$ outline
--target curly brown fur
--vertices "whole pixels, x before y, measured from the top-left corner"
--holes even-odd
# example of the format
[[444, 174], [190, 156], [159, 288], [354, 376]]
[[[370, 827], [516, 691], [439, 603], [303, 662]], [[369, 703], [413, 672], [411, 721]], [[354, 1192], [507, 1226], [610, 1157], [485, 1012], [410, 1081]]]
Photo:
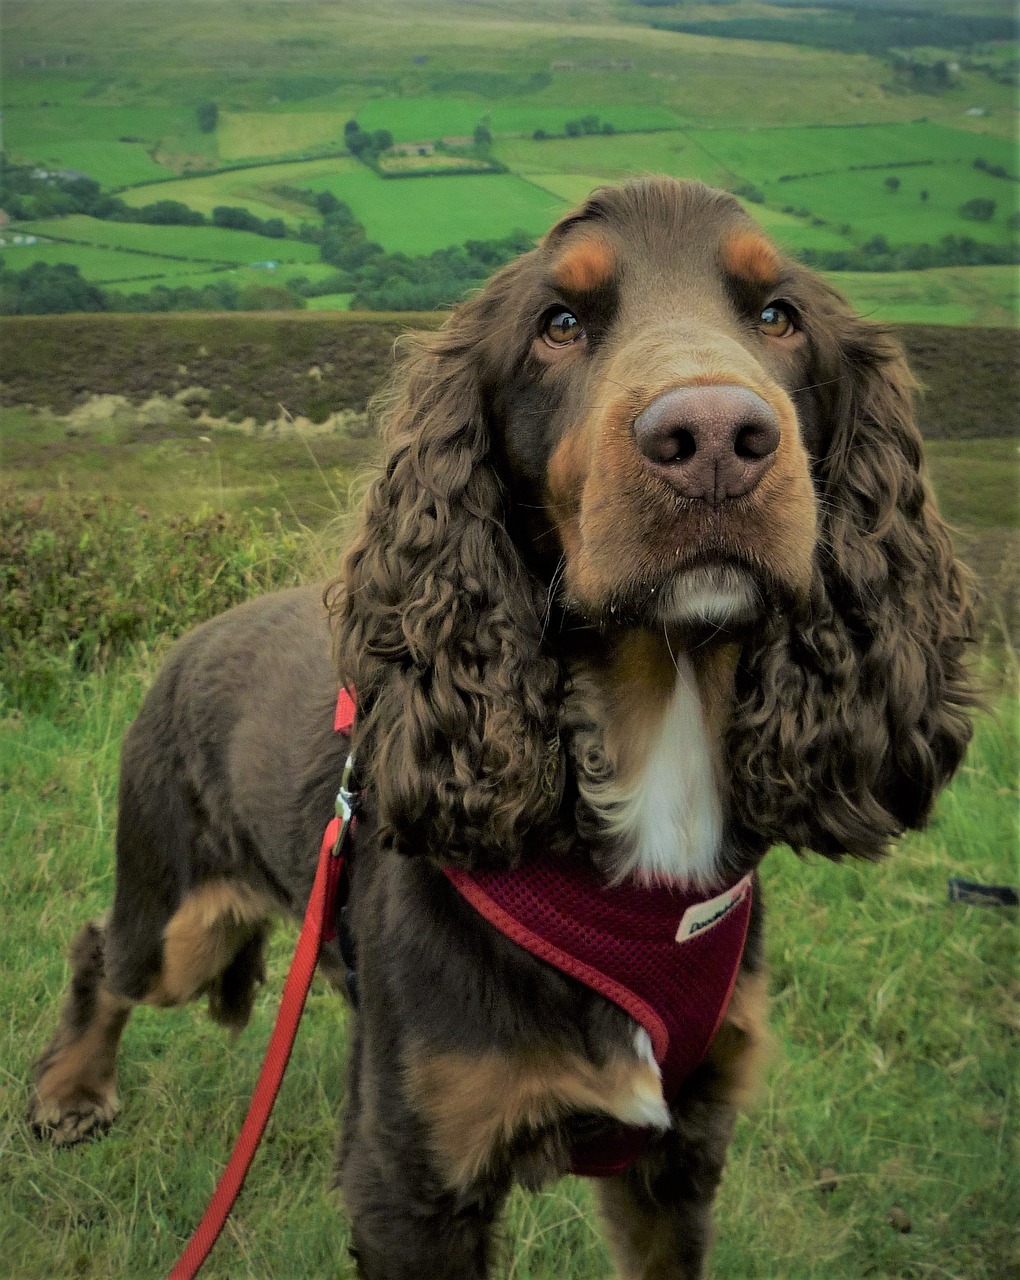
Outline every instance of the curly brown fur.
[[821, 516], [815, 569], [807, 608], [771, 617], [766, 635], [744, 649], [728, 746], [732, 767], [735, 820], [758, 836], [827, 854], [876, 857], [906, 828], [924, 826], [937, 793], [958, 766], [972, 733], [967, 709], [975, 703], [964, 659], [974, 633], [971, 577], [958, 562], [922, 472], [922, 440], [912, 416], [913, 379], [891, 334], [852, 315], [841, 298], [817, 283], [816, 304], [823, 317], [813, 377], [832, 384], [830, 441], [816, 471]]
[[[528, 507], [551, 506], [547, 477], [536, 482], [528, 469], [550, 465], [549, 445], [529, 449], [529, 425], [510, 400], [521, 389], [530, 412], [557, 421], [565, 409], [590, 413], [606, 388], [528, 386], [522, 342], [535, 332], [535, 260], [505, 267], [479, 297], [461, 307], [440, 334], [416, 341], [395, 390], [380, 407], [389, 459], [369, 498], [360, 535], [348, 557], [334, 609], [342, 671], [365, 699], [358, 744], [373, 762], [381, 827], [396, 849], [482, 865], [513, 864], [526, 834], [546, 827], [558, 804], [566, 743], [557, 743], [554, 715], [572, 649], [550, 625], [552, 615], [592, 612], [568, 590], [570, 552]], [[969, 585], [926, 487], [911, 402], [915, 384], [890, 333], [854, 315], [847, 302], [812, 273], [782, 259], [762, 238], [740, 231], [741, 266], [778, 274], [797, 307], [809, 348], [787, 388], [801, 416], [818, 511], [809, 587], [802, 593], [780, 580], [780, 608], [765, 610], [742, 654], [726, 747], [734, 842], [747, 849], [782, 840], [832, 856], [876, 856], [906, 827], [924, 824], [938, 789], [951, 776], [969, 740], [969, 686], [962, 655], [974, 632]], [[735, 206], [701, 188], [651, 182], [602, 192], [550, 234], [545, 252], [589, 224], [601, 230], [642, 218], [665, 225], [688, 200], [735, 222]], [[600, 602], [594, 622], [607, 633], [649, 583], [644, 565], [635, 564], [636, 585]], [[525, 452], [525, 475], [513, 481], [507, 454]], [[627, 372], [639, 388], [646, 371], [637, 360]], [[587, 299], [593, 313], [607, 305], [605, 296]], [[523, 526], [531, 547], [510, 540]], [[554, 569], [558, 553], [569, 563], [567, 575]], [[665, 301], [651, 289], [649, 310]], [[741, 552], [753, 561], [761, 546]]]
[[[582, 860], [606, 879], [698, 883], [709, 893], [751, 872], [775, 840], [832, 856], [876, 857], [902, 829], [922, 825], [969, 739], [964, 649], [973, 628], [968, 583], [926, 487], [911, 403], [914, 386], [895, 341], [766, 239], [731, 197], [696, 184], [652, 179], [601, 191], [454, 313], [440, 333], [410, 340], [392, 390], [376, 405], [387, 455], [330, 598], [336, 666], [319, 593], [299, 590], [250, 603], [197, 630], [175, 649], [124, 743], [117, 839], [117, 888], [108, 926], [77, 953], [69, 1010], [43, 1065], [36, 1119], [58, 1134], [109, 1123], [116, 1042], [132, 1003], [175, 1004], [206, 992], [213, 1014], [237, 1029], [247, 1019], [270, 912], [302, 914], [348, 743], [331, 729], [338, 679], [357, 689], [356, 762], [364, 795], [346, 913], [360, 986], [337, 1171], [364, 1280], [481, 1280], [491, 1272], [497, 1214], [514, 1182], [535, 1187], [565, 1172], [577, 1147], [629, 1117], [661, 1126], [631, 1169], [606, 1185], [601, 1202], [622, 1278], [695, 1280], [704, 1274], [712, 1205], [737, 1107], [750, 1092], [766, 1040], [761, 901], [757, 894], [734, 998], [709, 1052], [674, 1097], [663, 1097], [659, 1068], [625, 1010], [509, 941], [462, 899], [442, 869], [524, 867], [538, 855]], [[345, 961], [332, 945], [322, 966], [340, 979]], [[99, 1079], [104, 1097], [78, 1114]]]
[[453, 862], [516, 862], [526, 832], [554, 812], [558, 798], [556, 722], [560, 675], [557, 661], [541, 649], [544, 588], [526, 572], [505, 528], [505, 492], [493, 466], [492, 445], [473, 366], [471, 333], [492, 302], [471, 303], [442, 333], [418, 340], [407, 359], [399, 386], [384, 408], [387, 467], [367, 497], [361, 529], [347, 557], [342, 603], [335, 605], [337, 647], [345, 680], [359, 690], [358, 750], [373, 763], [374, 794], [383, 839], [401, 852], [439, 854]]

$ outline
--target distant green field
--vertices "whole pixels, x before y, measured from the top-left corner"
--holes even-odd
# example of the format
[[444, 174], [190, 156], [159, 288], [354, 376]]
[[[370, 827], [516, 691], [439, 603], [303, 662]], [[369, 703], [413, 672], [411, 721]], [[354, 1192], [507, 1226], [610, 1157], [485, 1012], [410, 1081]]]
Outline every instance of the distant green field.
[[315, 219], [315, 213], [306, 206], [289, 202], [274, 193], [273, 188], [279, 186], [309, 187], [309, 179], [330, 175], [335, 176], [363, 170], [359, 162], [347, 156], [313, 161], [263, 165], [205, 176], [196, 176], [159, 184], [136, 187], [120, 194], [126, 203], [137, 207], [162, 199], [178, 200], [209, 216], [216, 205], [241, 205], [261, 218], [280, 217], [293, 225]]
[[151, 158], [148, 152], [164, 140], [179, 150], [199, 151], [214, 148], [216, 139], [198, 134], [193, 112], [154, 107], [97, 105], [75, 94], [73, 101], [63, 101], [67, 89], [58, 89], [62, 99], [45, 105], [6, 107], [4, 114], [5, 143], [14, 159], [27, 159], [48, 165], [75, 168], [114, 188], [165, 177], [172, 171]]
[[[322, 262], [282, 263], [274, 269], [265, 267], [235, 266], [219, 270], [188, 270], [184, 264], [169, 263], [164, 261], [161, 266], [168, 269], [159, 279], [146, 281], [128, 281], [115, 287], [123, 293], [146, 292], [157, 284], [170, 288], [187, 287], [198, 289], [210, 284], [231, 283], [242, 289], [250, 285], [279, 285], [301, 277], [314, 283], [334, 275], [336, 268]], [[311, 299], [309, 306], [316, 300]]]
[[320, 311], [343, 311], [347, 310], [354, 295], [349, 293], [336, 293], [307, 299], [308, 309]]
[[834, 226], [813, 226], [809, 220], [791, 215], [761, 204], [744, 202], [748, 212], [782, 248], [792, 253], [805, 249], [818, 249], [822, 250], [847, 248], [847, 241]]
[[835, 127], [820, 125], [773, 128], [720, 129], [691, 131], [691, 140], [734, 172], [758, 183], [775, 183], [782, 174], [845, 171], [856, 165], [901, 164], [913, 161], [962, 162], [969, 165], [978, 155], [1015, 173], [1017, 156], [1009, 140], [983, 136], [941, 124], [914, 122]]
[[935, 269], [917, 272], [866, 273], [827, 273], [827, 278], [864, 314], [887, 323], [904, 324], [935, 324], [973, 326], [1015, 326], [1020, 318], [1020, 301], [1017, 270], [1009, 266], [984, 266]]
[[[770, 202], [810, 211], [814, 216], [852, 227], [854, 238], [861, 241], [881, 234], [892, 244], [923, 242], [934, 244], [946, 236], [968, 236], [982, 243], [1009, 244], [1016, 238], [1008, 220], [1018, 209], [1019, 186], [959, 163], [842, 174], [769, 184], [765, 191]], [[991, 221], [977, 222], [961, 217], [960, 206], [976, 197], [991, 199], [997, 207]], [[890, 176], [899, 180], [900, 187], [893, 193], [884, 185]]]
[[344, 124], [353, 114], [353, 110], [340, 107], [336, 111], [294, 112], [289, 113], [224, 111], [220, 113], [217, 131], [219, 157], [228, 162], [236, 159], [285, 155], [305, 148], [342, 149], [344, 145]]
[[[175, 0], [153, 25], [151, 7], [99, 0], [8, 0], [2, 58], [5, 142], [13, 158], [89, 173], [134, 205], [175, 198], [208, 215], [219, 204], [240, 205], [262, 218], [281, 217], [293, 228], [318, 218], [314, 210], [273, 190], [282, 186], [332, 192], [349, 203], [370, 236], [388, 250], [413, 254], [520, 229], [536, 236], [601, 183], [636, 174], [667, 173], [734, 189], [751, 182], [766, 199], [747, 208], [787, 250], [834, 250], [882, 236], [891, 244], [937, 242], [947, 234], [1007, 245], [1020, 185], [973, 169], [976, 157], [1016, 172], [1014, 91], [1002, 81], [1008, 50], [990, 49], [975, 60], [945, 50], [937, 55], [961, 62], [953, 87], [944, 93], [915, 93], [881, 58], [782, 44], [679, 34], [646, 26], [649, 11], [611, 0], [508, 0], [507, 5], [377, 0], [370, 6], [337, 6], [329, 0], [257, 5], [247, 0]], [[343, 126], [351, 117], [402, 142], [468, 135], [483, 121], [495, 137], [493, 153], [510, 171], [503, 175], [381, 179], [353, 158], [300, 159], [343, 147]], [[867, 286], [867, 305], [901, 318], [980, 323], [1012, 314], [1013, 297], [930, 273], [915, 286], [885, 278]], [[89, 236], [89, 244], [131, 247], [216, 263], [306, 257], [291, 245], [214, 242], [205, 229], [166, 228], [127, 242], [123, 228]], [[150, 259], [110, 260], [104, 249], [39, 247], [17, 260], [77, 262], [90, 279], [182, 278], [191, 272]], [[568, 122], [590, 114], [613, 126], [615, 134], [534, 141], [535, 130], [561, 134]], [[995, 218], [983, 223], [960, 218], [959, 205], [976, 196], [996, 200]], [[195, 107], [208, 100], [219, 104], [216, 132], [199, 132]], [[1005, 0], [952, 0], [954, 8], [1002, 11]], [[725, 16], [757, 15], [756, 0], [735, 0]], [[249, 162], [242, 170], [199, 174], [218, 164]], [[684, 16], [719, 16], [717, 9], [694, 5]], [[769, 10], [802, 22], [799, 11]]]
[[599, 175], [602, 180], [640, 173], [665, 173], [677, 176], [696, 178], [718, 184], [730, 177], [729, 171], [693, 144], [686, 131], [674, 130], [660, 133], [549, 139], [535, 142], [531, 137], [500, 140], [494, 148], [495, 155], [512, 170], [529, 175], [560, 174]]
[[142, 254], [100, 248], [90, 245], [47, 243], [32, 245], [0, 247], [0, 255], [8, 269], [23, 270], [37, 262], [53, 265], [63, 263], [76, 266], [87, 281], [99, 284], [124, 280], [148, 280], [138, 288], [146, 290], [159, 280], [149, 278], [161, 276], [169, 269], [180, 275], [187, 271], [187, 265]]
[[265, 237], [248, 232], [213, 226], [156, 226], [145, 224], [104, 221], [81, 215], [72, 215], [27, 224], [26, 229], [40, 236], [55, 236], [99, 246], [183, 257], [195, 261], [249, 263], [269, 260], [297, 262], [318, 261], [318, 246], [294, 240]]
[[170, 171], [152, 159], [143, 144], [118, 142], [112, 139], [70, 139], [48, 142], [35, 147], [13, 150], [12, 155], [39, 162], [46, 167], [72, 169], [91, 177], [108, 187], [118, 187], [141, 182], [149, 182], [169, 175]]
[[366, 129], [388, 129], [397, 141], [432, 140], [446, 136], [470, 136], [478, 123], [484, 120], [494, 135], [530, 134], [539, 128], [551, 133], [563, 132], [568, 120], [595, 114], [602, 123], [611, 123], [616, 130], [666, 128], [679, 123], [675, 113], [662, 108], [635, 104], [599, 105], [600, 97], [596, 94], [587, 104], [567, 104], [538, 102], [525, 105], [505, 100], [488, 101], [477, 97], [372, 98], [357, 107], [355, 113], [359, 123]]
[[304, 183], [311, 191], [329, 191], [346, 202], [366, 227], [369, 235], [388, 251], [422, 254], [473, 238], [488, 239], [501, 237], [519, 229], [538, 236], [569, 206], [563, 201], [512, 174], [475, 175], [385, 180], [362, 165], [355, 170], [334, 176], [313, 179]]

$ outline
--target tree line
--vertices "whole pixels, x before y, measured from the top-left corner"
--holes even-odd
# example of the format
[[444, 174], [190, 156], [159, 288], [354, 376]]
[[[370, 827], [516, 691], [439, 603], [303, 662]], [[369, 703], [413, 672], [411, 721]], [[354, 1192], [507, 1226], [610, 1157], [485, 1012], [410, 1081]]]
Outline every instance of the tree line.
[[155, 225], [203, 226], [208, 225], [244, 230], [271, 238], [284, 238], [287, 233], [286, 223], [280, 218], [260, 219], [242, 207], [216, 206], [209, 218], [180, 201], [164, 199], [139, 207], [130, 206], [119, 197], [105, 193], [97, 181], [83, 175], [41, 174], [37, 168], [3, 164], [0, 168], [0, 205], [14, 221], [29, 221], [79, 214], [106, 221]]

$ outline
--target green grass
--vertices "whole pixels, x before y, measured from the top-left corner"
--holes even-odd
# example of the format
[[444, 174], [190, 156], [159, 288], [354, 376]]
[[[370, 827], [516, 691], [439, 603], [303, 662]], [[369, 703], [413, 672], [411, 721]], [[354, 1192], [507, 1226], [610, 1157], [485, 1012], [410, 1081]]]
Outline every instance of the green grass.
[[[982, 243], [1009, 244], [1016, 238], [1007, 221], [1018, 208], [1017, 184], [1000, 180], [962, 165], [937, 165], [931, 167], [873, 171], [813, 178], [768, 185], [766, 194], [770, 202], [803, 210], [837, 225], [849, 224], [858, 243], [883, 235], [890, 244], [937, 243], [946, 236], [969, 237]], [[986, 222], [967, 220], [958, 213], [961, 205], [975, 197], [992, 199], [997, 205], [993, 219]], [[889, 192], [884, 183], [892, 175], [902, 183], [897, 191]]]
[[[318, 282], [335, 274], [336, 269], [328, 264], [313, 261], [289, 264], [281, 263], [276, 268], [233, 266], [220, 270], [168, 271], [157, 280], [147, 283], [143, 281], [127, 281], [117, 286], [117, 290], [126, 293], [144, 292], [157, 284], [172, 288], [181, 287], [201, 288], [208, 284], [216, 284], [229, 281], [242, 288], [252, 285], [273, 285], [300, 278]], [[174, 266], [164, 262], [162, 266]]]
[[1016, 268], [1007, 266], [932, 269], [921, 272], [859, 273], [827, 273], [827, 277], [864, 314], [892, 324], [939, 324], [963, 326], [1015, 326], [1018, 318], [1018, 280]]
[[280, 435], [268, 426], [243, 430], [215, 427], [191, 420], [181, 407], [165, 401], [147, 413], [115, 406], [109, 417], [81, 415], [66, 422], [29, 410], [3, 410], [0, 419], [0, 454], [5, 478], [23, 492], [56, 498], [62, 493], [115, 493], [157, 517], [166, 518], [204, 510], [221, 510], [238, 515], [260, 512], [270, 524], [277, 510], [288, 525], [322, 526], [337, 514], [339, 498], [347, 493], [371, 446], [340, 431]]
[[204, 176], [196, 176], [155, 185], [139, 186], [121, 194], [125, 202], [136, 207], [162, 199], [178, 200], [209, 217], [216, 205], [242, 205], [261, 218], [280, 217], [293, 225], [316, 220], [316, 216], [307, 206], [290, 202], [274, 193], [273, 188], [279, 186], [307, 186], [310, 179], [347, 174], [364, 168], [356, 161], [346, 156], [322, 160], [266, 165]]
[[725, 182], [730, 174], [692, 142], [685, 130], [671, 130], [661, 133], [570, 138], [551, 138], [541, 141], [525, 138], [499, 140], [494, 149], [496, 156], [511, 169], [540, 180], [537, 176], [570, 174], [595, 175], [602, 181], [638, 173], [660, 173], [699, 179], [716, 185]]
[[307, 299], [308, 310], [343, 311], [347, 310], [354, 295], [349, 293], [333, 293]]
[[[498, 8], [439, 0], [422, 12], [390, 0], [344, 12], [342, 24], [326, 0], [281, 7], [182, 0], [163, 13], [157, 29], [117, 0], [91, 0], [85, 22], [72, 0], [12, 1], [5, 19], [5, 137], [14, 157], [80, 169], [119, 187], [131, 204], [177, 198], [207, 214], [218, 204], [238, 204], [296, 227], [315, 215], [271, 189], [282, 184], [332, 190], [348, 201], [384, 248], [415, 253], [520, 229], [536, 234], [599, 183], [634, 173], [665, 172], [730, 186], [749, 180], [762, 187], [769, 203], [752, 209], [786, 248], [834, 249], [870, 238], [935, 242], [947, 233], [1007, 244], [1017, 187], [971, 169], [975, 156], [1015, 169], [1012, 90], [965, 65], [956, 88], [941, 95], [921, 95], [894, 84], [883, 60], [790, 46], [679, 35], [643, 25], [651, 12], [597, 0], [566, 7], [544, 0], [519, 0]], [[402, 142], [469, 133], [484, 119], [496, 138], [495, 152], [512, 173], [496, 177], [426, 178], [385, 183], [350, 158], [308, 161], [299, 156], [341, 145], [344, 121], [356, 116], [365, 128], [387, 128]], [[919, 283], [918, 301], [885, 299], [879, 305], [897, 318], [966, 323], [993, 312], [986, 300], [960, 298]], [[589, 113], [621, 130], [661, 129], [665, 132], [532, 142], [535, 128], [552, 132]], [[219, 163], [282, 157], [289, 162], [150, 185], [169, 171], [191, 174]], [[961, 220], [958, 205], [977, 194], [997, 199], [998, 211], [990, 224]], [[215, 134], [198, 133], [194, 106], [209, 98], [220, 103], [220, 124]], [[64, 50], [68, 32], [74, 64], [61, 70], [28, 66], [28, 59]], [[907, 163], [932, 159], [932, 166], [853, 172], [850, 165]], [[95, 280], [137, 276], [137, 266], [111, 275], [106, 264], [86, 272]], [[781, 213], [785, 206], [807, 210], [825, 226]], [[891, 172], [903, 183], [894, 196], [883, 185]], [[187, 232], [166, 231], [170, 253]], [[781, 174], [827, 174], [779, 183]], [[973, 104], [988, 109], [984, 117], [965, 116]], [[741, 2], [727, 14], [757, 10]]]
[[[996, 691], [965, 766], [941, 801], [929, 832], [909, 837], [880, 866], [837, 866], [775, 850], [764, 865], [776, 1053], [759, 1104], [740, 1121], [715, 1215], [719, 1230], [711, 1274], [740, 1280], [1007, 1279], [1018, 1261], [1009, 1228], [1018, 1194], [1010, 989], [1017, 949], [1012, 913], [947, 904], [945, 886], [950, 874], [997, 883], [1016, 881], [1017, 707]], [[62, 1152], [39, 1145], [23, 1125], [29, 1062], [50, 1034], [66, 974], [63, 951], [80, 923], [110, 903], [118, 743], [164, 652], [158, 643], [96, 675], [69, 681], [50, 705], [31, 713], [0, 706], [0, 857], [5, 870], [4, 930], [0, 931], [0, 1216], [4, 1229], [4, 1274], [16, 1279], [165, 1275], [202, 1210], [244, 1115], [293, 945], [294, 930], [280, 929], [251, 1026], [233, 1043], [194, 1006], [177, 1011], [138, 1010], [126, 1035], [120, 1079], [124, 1110], [105, 1141]], [[247, 512], [280, 506], [291, 529], [297, 518], [323, 532], [306, 542], [301, 562], [313, 580], [328, 573], [338, 539], [330, 526], [350, 488], [359, 440], [257, 438], [182, 422], [146, 427], [139, 410], [74, 430], [53, 415], [6, 410], [0, 429], [0, 468], [24, 493], [117, 492], [158, 519], [205, 507]], [[327, 1274], [353, 1280], [344, 1215], [327, 1187], [342, 1095], [347, 1018], [336, 997], [316, 984], [271, 1128], [237, 1209], [204, 1274], [222, 1278]], [[520, 1280], [603, 1280], [610, 1270], [587, 1186], [567, 1178], [539, 1196], [514, 1193], [507, 1216], [507, 1276]], [[966, 534], [1016, 535], [1015, 440], [931, 441], [928, 453], [943, 509]], [[985, 660], [993, 689], [1017, 674], [1010, 650], [992, 649]], [[886, 1220], [894, 1205], [909, 1216], [913, 1230], [901, 1235]]]
[[977, 136], [964, 130], [926, 122], [910, 122], [834, 128], [824, 125], [772, 128], [721, 129], [709, 131], [692, 131], [692, 141], [743, 177], [759, 183], [777, 183], [780, 190], [787, 184], [776, 182], [780, 175], [838, 170], [847, 171], [854, 165], [897, 164], [920, 161], [934, 161], [940, 164], [957, 163], [968, 166], [979, 156], [1012, 172], [1016, 160], [1008, 140]]
[[[1007, 994], [1014, 947], [1013, 922], [1005, 912], [947, 905], [944, 884], [951, 873], [995, 882], [1011, 878], [1017, 747], [1005, 707], [998, 723], [985, 720], [961, 778], [943, 799], [931, 833], [908, 839], [882, 867], [835, 867], [775, 851], [766, 863], [773, 1021], [779, 1048], [760, 1104], [740, 1123], [718, 1203], [713, 1275], [791, 1280], [858, 1280], [865, 1275], [1000, 1280], [1010, 1274], [1009, 1208], [1016, 1200]], [[80, 682], [49, 713], [0, 719], [0, 762], [9, 785], [0, 796], [8, 900], [0, 951], [6, 1005], [0, 1083], [0, 1142], [5, 1153], [0, 1205], [5, 1227], [5, 1273], [16, 1280], [56, 1276], [163, 1275], [199, 1217], [244, 1113], [295, 936], [283, 929], [272, 946], [269, 983], [258, 999], [252, 1026], [233, 1044], [194, 1006], [173, 1013], [140, 1009], [125, 1037], [121, 1076], [124, 1111], [104, 1142], [57, 1152], [32, 1140], [21, 1119], [29, 1059], [50, 1033], [65, 973], [61, 951], [80, 922], [109, 904], [117, 743], [158, 663], [150, 653], [101, 677]], [[352, 1275], [343, 1215], [326, 1189], [342, 1088], [346, 1017], [335, 995], [315, 987], [270, 1132], [229, 1226], [206, 1271], [210, 1277]], [[586, 1186], [568, 1178], [541, 1196], [514, 1195], [506, 1235], [516, 1243], [510, 1275], [531, 1280], [603, 1280], [609, 1268]], [[894, 1205], [910, 1216], [912, 1232], [901, 1236], [885, 1220]], [[835, 1172], [835, 1191], [818, 1185], [825, 1168]]]
[[137, 223], [110, 222], [81, 215], [70, 215], [24, 225], [24, 229], [40, 236], [56, 236], [101, 247], [176, 256], [199, 262], [229, 262], [244, 264], [268, 260], [296, 262], [318, 262], [318, 249], [315, 245], [288, 239], [275, 239], [243, 231], [213, 226], [159, 226]]
[[470, 239], [495, 239], [519, 229], [538, 236], [568, 207], [559, 199], [512, 174], [449, 176], [386, 180], [363, 166], [345, 174], [308, 180], [302, 184], [312, 191], [328, 190], [347, 203], [366, 227], [370, 237], [391, 252], [422, 254]]
[[155, 282], [171, 268], [181, 275], [184, 264], [170, 262], [166, 259], [85, 245], [49, 242], [0, 248], [0, 253], [6, 266], [15, 270], [23, 270], [38, 261], [49, 264], [66, 263], [76, 266], [87, 280], [97, 283], [151, 279]]
[[[198, 134], [193, 113], [167, 107], [119, 106], [98, 105], [75, 93], [72, 101], [62, 101], [67, 91], [66, 86], [54, 86], [59, 100], [40, 105], [5, 109], [5, 142], [14, 157], [83, 171], [108, 186], [132, 185], [166, 176], [173, 170], [157, 162], [150, 153], [158, 148], [197, 151], [216, 146], [214, 139]], [[125, 143], [121, 138], [136, 139]]]
[[567, 105], [538, 103], [527, 105], [505, 100], [493, 102], [477, 97], [452, 98], [432, 95], [415, 98], [372, 98], [358, 105], [355, 112], [359, 123], [366, 129], [389, 129], [396, 141], [434, 140], [446, 136], [471, 136], [476, 125], [485, 119], [494, 135], [530, 134], [539, 128], [551, 133], [562, 132], [568, 120], [591, 114], [621, 130], [669, 127], [677, 123], [677, 117], [667, 110], [635, 104], [600, 105], [601, 97], [596, 93], [589, 102]]
[[982, 440], [979, 445], [950, 439], [929, 441], [926, 447], [927, 459], [943, 512], [952, 524], [969, 529], [1015, 528], [1020, 522], [1020, 491], [1017, 484], [1020, 461], [1020, 440], [1008, 438]]
[[230, 162], [242, 158], [279, 156], [309, 148], [342, 150], [344, 146], [344, 123], [354, 112], [339, 106], [335, 112], [246, 112], [224, 111], [220, 113], [217, 131], [218, 152], [222, 160]]

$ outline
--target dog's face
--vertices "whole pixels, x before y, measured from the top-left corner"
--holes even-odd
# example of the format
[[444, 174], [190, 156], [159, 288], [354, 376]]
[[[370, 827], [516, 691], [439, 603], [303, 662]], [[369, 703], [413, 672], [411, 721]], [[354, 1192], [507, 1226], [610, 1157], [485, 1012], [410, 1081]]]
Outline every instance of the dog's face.
[[514, 306], [508, 332], [506, 309], [485, 355], [495, 369], [490, 403], [512, 472], [528, 480], [529, 540], [546, 551], [565, 605], [600, 623], [623, 619], [655, 624], [732, 624], [752, 620], [765, 602], [804, 596], [810, 583], [816, 532], [816, 509], [808, 453], [819, 433], [811, 388], [810, 273], [781, 256], [734, 199], [696, 184], [663, 183], [597, 193], [581, 212], [555, 227], [538, 251], [511, 268]]
[[[542, 821], [559, 831], [559, 790], [548, 779], [567, 775], [558, 706], [579, 661], [612, 685], [620, 654], [654, 636], [657, 658], [640, 661], [642, 680], [653, 665], [672, 686], [676, 652], [729, 648], [736, 664], [720, 693], [719, 758], [725, 762], [731, 826], [750, 849], [778, 840], [834, 855], [876, 856], [905, 826], [919, 826], [969, 740], [967, 675], [962, 660], [973, 625], [969, 586], [924, 481], [921, 440], [912, 413], [913, 380], [892, 333], [855, 313], [818, 275], [781, 255], [732, 197], [695, 183], [652, 178], [601, 191], [454, 312], [440, 332], [416, 340], [381, 413], [388, 456], [345, 564], [338, 639], [352, 659], [345, 675], [363, 695], [360, 743], [374, 756], [385, 836], [407, 852], [433, 845], [466, 864], [508, 865]], [[646, 700], [657, 711], [658, 684]]]

